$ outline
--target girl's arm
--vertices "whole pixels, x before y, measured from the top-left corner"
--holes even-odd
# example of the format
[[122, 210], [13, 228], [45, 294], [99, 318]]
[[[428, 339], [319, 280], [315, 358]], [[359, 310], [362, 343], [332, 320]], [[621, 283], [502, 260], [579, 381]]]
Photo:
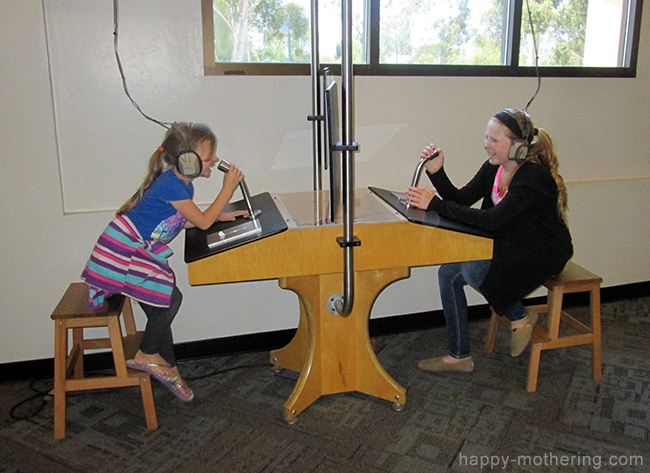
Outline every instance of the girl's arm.
[[448, 201], [453, 202], [461, 206], [471, 206], [485, 196], [485, 190], [486, 182], [489, 182], [490, 176], [490, 166], [488, 161], [486, 161], [472, 179], [472, 180], [459, 190], [450, 180], [442, 166], [434, 173], [430, 173], [427, 167], [427, 174], [436, 191], [433, 191], [425, 187], [409, 188], [406, 194], [408, 203], [418, 208], [425, 209], [429, 209], [431, 203], [437, 195]]
[[[237, 217], [244, 216], [248, 215], [248, 210], [238, 210], [240, 211], [226, 212], [222, 212], [219, 216], [217, 220], [220, 221], [234, 221]], [[191, 228], [195, 228], [196, 226], [187, 220], [184, 226], [185, 229]]]
[[487, 160], [468, 183], [460, 189], [454, 186], [447, 175], [444, 168], [433, 174], [427, 173], [430, 180], [442, 198], [453, 201], [459, 204], [470, 206], [477, 202], [485, 196], [485, 192], [486, 180], [491, 179], [490, 172], [491, 166]]
[[234, 221], [237, 217], [244, 216], [248, 215], [248, 210], [238, 210], [240, 211], [226, 212], [222, 212], [218, 218], [217, 220], [220, 221]]
[[437, 211], [440, 215], [490, 231], [495, 231], [523, 213], [533, 211], [542, 207], [555, 206], [553, 178], [539, 165], [531, 163], [520, 168], [514, 176], [511, 183], [507, 194], [498, 205], [484, 209], [478, 209], [459, 204], [450, 200], [444, 200], [434, 196], [427, 209]]
[[521, 192], [511, 188], [506, 196], [499, 204], [488, 209], [480, 209], [462, 205], [450, 200], [441, 199], [436, 196], [433, 197], [428, 206], [428, 210], [432, 210], [443, 216], [448, 217], [460, 222], [470, 224], [479, 228], [492, 232], [503, 226], [523, 212], [527, 212], [533, 207], [532, 200], [524, 188]]
[[[244, 175], [236, 166], [231, 165], [230, 170], [224, 176], [222, 189], [209, 207], [203, 211], [190, 199], [170, 202], [178, 212], [186, 218], [189, 223], [203, 230], [209, 228], [221, 215], [225, 206], [229, 203], [233, 195]], [[230, 219], [236, 212], [228, 213], [223, 216]]]

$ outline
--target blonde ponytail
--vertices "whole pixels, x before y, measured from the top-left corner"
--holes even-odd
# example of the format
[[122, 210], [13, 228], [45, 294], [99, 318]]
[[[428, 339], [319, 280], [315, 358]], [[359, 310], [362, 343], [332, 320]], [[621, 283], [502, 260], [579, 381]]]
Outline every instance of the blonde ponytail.
[[167, 168], [163, 159], [163, 152], [160, 147], [151, 156], [149, 161], [148, 172], [143, 182], [136, 192], [120, 207], [116, 213], [119, 216], [126, 214], [139, 202], [148, 189], [152, 186], [155, 179], [161, 175]]
[[568, 209], [568, 193], [563, 179], [559, 171], [559, 161], [554, 149], [551, 137], [545, 130], [539, 128], [536, 141], [530, 146], [526, 159], [542, 165], [550, 171], [557, 185], [559, 194], [558, 197], [558, 213], [566, 222]]
[[211, 153], [214, 154], [217, 142], [216, 136], [212, 130], [207, 126], [203, 124], [193, 124], [190, 127], [188, 123], [174, 123], [172, 127], [168, 129], [162, 143], [151, 156], [149, 160], [148, 171], [143, 183], [130, 199], [125, 202], [117, 211], [115, 215], [124, 215], [134, 208], [144, 195], [151, 187], [156, 179], [164, 172], [170, 168], [176, 166], [176, 159], [183, 149], [188, 148], [196, 151], [201, 143], [208, 141], [211, 145]]

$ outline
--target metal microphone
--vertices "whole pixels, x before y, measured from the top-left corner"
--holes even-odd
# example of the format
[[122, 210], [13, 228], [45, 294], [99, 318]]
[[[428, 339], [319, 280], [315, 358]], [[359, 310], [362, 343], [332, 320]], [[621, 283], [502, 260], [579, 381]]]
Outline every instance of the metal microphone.
[[[262, 212], [259, 209], [254, 211], [252, 207], [250, 197], [250, 193], [247, 185], [244, 178], [242, 179], [239, 184], [240, 189], [242, 193], [249, 214], [246, 218], [254, 219]], [[221, 159], [218, 164], [217, 167], [218, 170], [224, 173], [228, 173], [230, 169], [231, 163], [225, 160]]]

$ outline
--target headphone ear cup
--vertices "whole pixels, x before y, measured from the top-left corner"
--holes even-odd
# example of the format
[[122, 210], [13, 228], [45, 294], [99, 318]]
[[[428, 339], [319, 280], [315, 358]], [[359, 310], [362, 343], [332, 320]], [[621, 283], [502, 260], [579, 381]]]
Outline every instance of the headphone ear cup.
[[509, 150], [508, 157], [510, 160], [514, 160], [518, 162], [522, 162], [525, 158], [527, 154], [528, 150], [528, 144], [526, 140], [522, 139], [516, 139], [512, 141], [511, 146]]
[[180, 174], [188, 178], [194, 178], [200, 176], [202, 169], [202, 161], [199, 155], [193, 150], [186, 149], [186, 150], [181, 151], [177, 159], [176, 167]]

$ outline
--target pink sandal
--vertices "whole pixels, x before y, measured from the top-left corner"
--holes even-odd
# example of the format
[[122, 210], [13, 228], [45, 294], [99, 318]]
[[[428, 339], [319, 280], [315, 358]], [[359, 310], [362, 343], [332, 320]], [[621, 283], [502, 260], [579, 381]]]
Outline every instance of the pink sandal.
[[[177, 379], [164, 382], [163, 383], [174, 395], [184, 402], [188, 402], [192, 401], [194, 397], [194, 393], [184, 380], [180, 379], [182, 380]], [[184, 394], [184, 389], [189, 390], [189, 394]]]
[[132, 359], [126, 360], [126, 367], [138, 370], [148, 372], [157, 379], [164, 384], [177, 380], [178, 376], [176, 374], [172, 377], [166, 376], [159, 373], [154, 370], [157, 368], [172, 368], [168, 365], [159, 364], [153, 363], [143, 364], [139, 364]]

